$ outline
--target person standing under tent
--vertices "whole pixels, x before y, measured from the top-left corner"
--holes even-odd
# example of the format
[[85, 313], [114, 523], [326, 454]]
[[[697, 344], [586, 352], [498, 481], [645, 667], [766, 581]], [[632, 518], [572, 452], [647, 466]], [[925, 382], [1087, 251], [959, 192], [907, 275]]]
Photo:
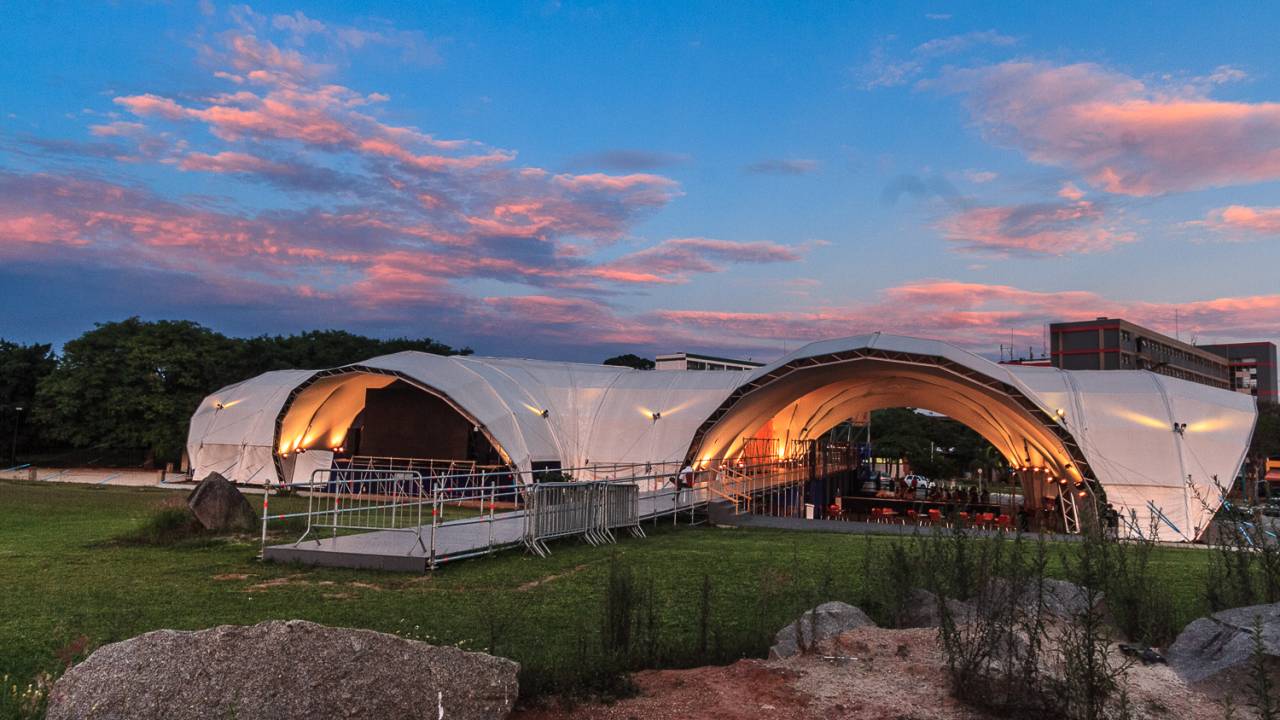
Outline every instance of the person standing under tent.
[[678, 505], [682, 500], [685, 488], [692, 487], [694, 470], [690, 464], [686, 464], [680, 471], [676, 480], [676, 497], [675, 501]]

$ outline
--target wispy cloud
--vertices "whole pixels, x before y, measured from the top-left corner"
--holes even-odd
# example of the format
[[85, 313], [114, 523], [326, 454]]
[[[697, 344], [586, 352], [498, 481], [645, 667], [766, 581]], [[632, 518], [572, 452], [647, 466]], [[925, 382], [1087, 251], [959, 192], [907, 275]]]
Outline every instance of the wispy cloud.
[[962, 250], [1004, 255], [1041, 256], [1058, 256], [1107, 251], [1119, 244], [1132, 242], [1137, 238], [1133, 233], [1116, 229], [1108, 221], [1101, 207], [1095, 203], [1075, 197], [1065, 202], [1055, 202], [972, 207], [946, 217], [937, 225], [945, 238]]
[[812, 173], [819, 169], [818, 160], [791, 158], [789, 159], [765, 159], [748, 164], [743, 169], [744, 173], [752, 174], [775, 175], [802, 175]]
[[920, 44], [904, 55], [893, 55], [883, 43], [873, 48], [870, 59], [853, 72], [865, 89], [906, 85], [919, 77], [939, 58], [959, 54], [981, 47], [1007, 47], [1017, 43], [1017, 39], [993, 30], [985, 30], [939, 37]]
[[[1047, 63], [1017, 61], [973, 69], [950, 70], [931, 86], [963, 95], [976, 122], [993, 141], [1022, 150], [1032, 162], [1069, 168], [1082, 174], [1090, 184], [1112, 193], [1143, 196], [1280, 179], [1280, 103], [1214, 100], [1194, 85], [1155, 86], [1131, 76], [1088, 63], [1060, 66]], [[1236, 71], [1230, 68], [1214, 74], [1224, 79], [1235, 79]]]
[[575, 156], [566, 161], [566, 169], [577, 171], [645, 172], [666, 169], [687, 163], [690, 159], [689, 155], [678, 153], [632, 149], [610, 149]]

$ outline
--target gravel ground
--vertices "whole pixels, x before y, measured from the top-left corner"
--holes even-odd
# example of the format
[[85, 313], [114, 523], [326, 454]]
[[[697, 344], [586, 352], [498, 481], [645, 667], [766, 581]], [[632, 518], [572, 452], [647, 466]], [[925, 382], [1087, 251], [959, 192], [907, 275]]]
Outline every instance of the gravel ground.
[[[926, 720], [986, 720], [996, 716], [964, 707], [950, 697], [944, 657], [936, 643], [935, 629], [892, 630], [864, 627], [845, 633], [821, 648], [819, 653], [776, 661], [744, 660], [729, 666], [640, 672], [634, 678], [640, 690], [639, 696], [608, 705], [583, 705], [572, 709], [558, 708], [525, 709], [512, 714], [513, 720], [664, 720], [681, 718], [715, 720], [740, 720], [770, 718], [805, 720]], [[1137, 718], [1173, 718], [1177, 720], [1216, 720], [1222, 717], [1221, 708], [1208, 697], [1187, 687], [1166, 665], [1137, 666], [1129, 672], [1130, 694]]]

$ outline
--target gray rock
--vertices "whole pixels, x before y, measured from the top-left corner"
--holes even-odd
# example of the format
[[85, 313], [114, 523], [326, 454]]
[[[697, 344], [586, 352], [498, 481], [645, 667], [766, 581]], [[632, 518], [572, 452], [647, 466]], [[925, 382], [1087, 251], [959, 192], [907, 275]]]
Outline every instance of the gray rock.
[[[1063, 617], [1070, 617], [1082, 614], [1089, 609], [1089, 601], [1088, 592], [1080, 586], [1067, 581], [1048, 578], [1044, 580], [1045, 588], [1044, 602], [1046, 610], [1051, 614]], [[1098, 593], [1096, 600], [1097, 604], [1103, 602], [1102, 594]]]
[[1253, 630], [1255, 618], [1261, 618], [1263, 650], [1272, 666], [1280, 657], [1280, 603], [1236, 608], [1220, 612], [1208, 617], [1198, 619], [1187, 625], [1168, 649], [1166, 656], [1168, 663], [1183, 680], [1189, 683], [1199, 683], [1234, 668], [1239, 675], [1251, 660], [1253, 649]]
[[209, 473], [187, 497], [187, 504], [200, 523], [208, 530], [225, 530], [252, 531], [257, 525], [258, 519], [248, 501], [235, 486], [218, 473]]
[[864, 626], [875, 626], [874, 622], [859, 608], [837, 601], [824, 603], [805, 613], [796, 621], [781, 629], [775, 636], [775, 643], [770, 649], [769, 655], [770, 659], [786, 658], [800, 653], [803, 649], [811, 648], [818, 642], [835, 636], [852, 629]]
[[[1088, 607], [1088, 595], [1084, 588], [1071, 582], [1049, 578], [1044, 578], [1044, 611], [1049, 615], [1067, 618], [1079, 615]], [[1020, 596], [1016, 600], [1021, 610], [1026, 613], [1034, 612], [1036, 599], [1033, 586], [1022, 586]], [[1004, 593], [1010, 592], [1013, 583], [1003, 579], [993, 580], [992, 596], [1002, 601], [1007, 597]], [[1096, 601], [1102, 603], [1102, 596], [1100, 592]]]
[[309, 720], [313, 718], [368, 718], [378, 720], [417, 718], [471, 720], [506, 717], [517, 697], [517, 662], [451, 647], [441, 647], [367, 630], [332, 628], [302, 620], [264, 622], [253, 626], [222, 626], [196, 632], [160, 630], [101, 647], [55, 682], [49, 698], [47, 720], [224, 720], [228, 718], [271, 718], [275, 720]]
[[[900, 628], [919, 628], [940, 627], [942, 619], [937, 595], [926, 590], [917, 588], [910, 593], [906, 606], [900, 619]], [[968, 622], [974, 611], [969, 603], [946, 597], [945, 606], [956, 623]]]

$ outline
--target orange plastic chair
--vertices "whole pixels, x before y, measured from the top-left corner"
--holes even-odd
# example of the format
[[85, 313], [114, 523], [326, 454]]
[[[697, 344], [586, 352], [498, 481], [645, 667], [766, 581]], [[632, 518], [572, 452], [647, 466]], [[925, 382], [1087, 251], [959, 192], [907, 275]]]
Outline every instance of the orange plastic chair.
[[934, 508], [928, 510], [928, 518], [931, 523], [940, 523], [944, 520], [941, 511], [935, 508]]
[[968, 525], [969, 517], [969, 513], [962, 511], [958, 513], [958, 516], [960, 527], [965, 527]]
[[994, 520], [994, 513], [987, 512], [980, 515], [980, 524], [984, 527], [989, 527], [993, 524]]
[[877, 507], [873, 507], [870, 512], [870, 520], [873, 522], [880, 522], [882, 512], [881, 508]]
[[1006, 514], [1001, 514], [996, 520], [996, 525], [999, 529], [1007, 531], [1012, 529], [1012, 518]]

